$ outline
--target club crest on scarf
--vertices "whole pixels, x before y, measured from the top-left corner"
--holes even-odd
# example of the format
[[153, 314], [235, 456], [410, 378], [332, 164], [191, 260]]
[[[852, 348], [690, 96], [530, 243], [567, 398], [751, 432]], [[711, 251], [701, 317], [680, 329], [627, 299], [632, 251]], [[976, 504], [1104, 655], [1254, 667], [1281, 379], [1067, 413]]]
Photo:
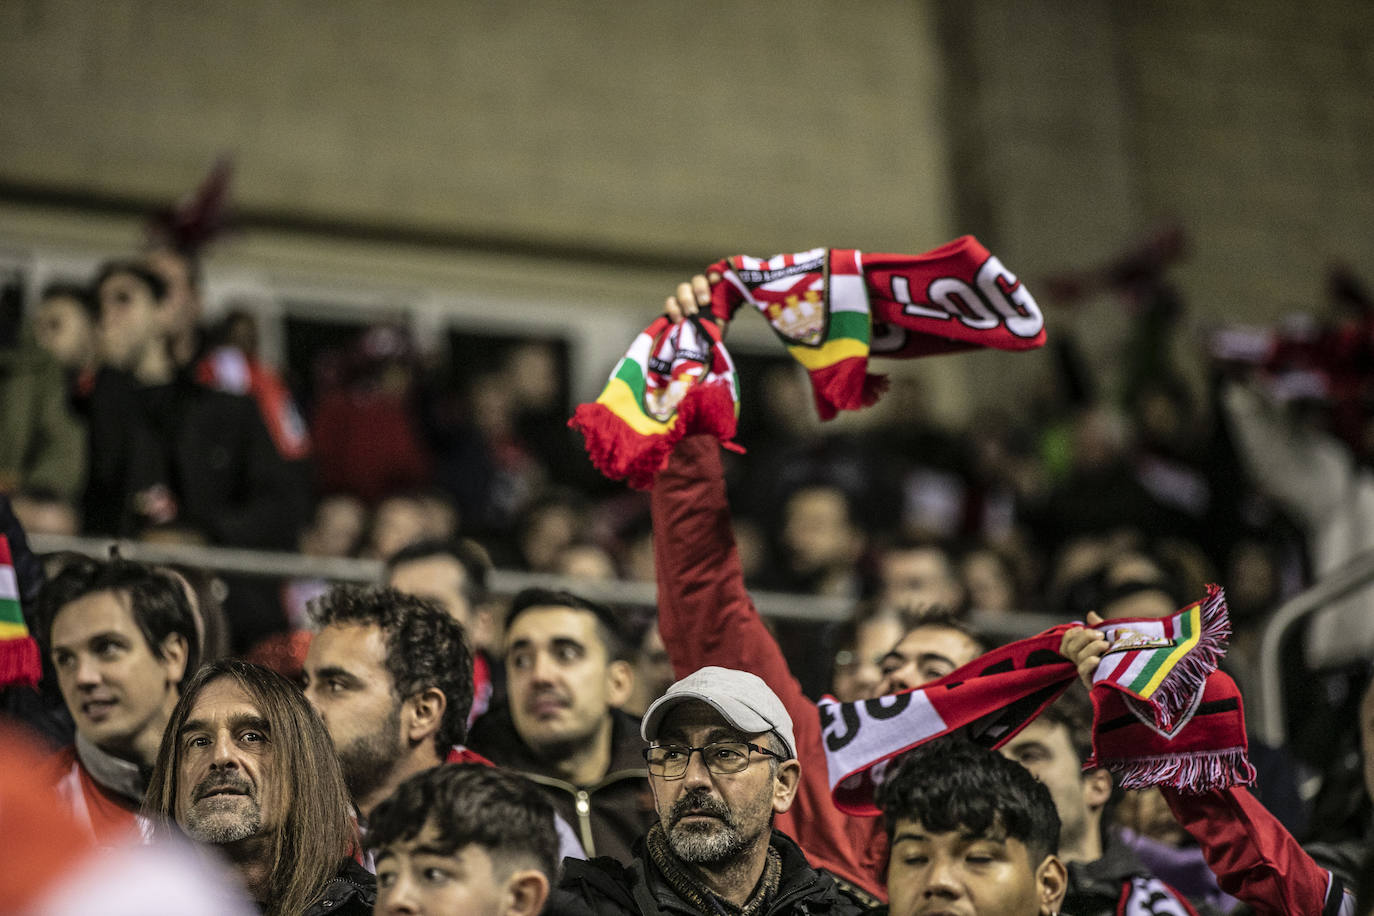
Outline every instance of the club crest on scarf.
[[694, 385], [701, 380], [707, 368], [707, 354], [701, 350], [694, 339], [699, 332], [696, 324], [689, 324], [677, 335], [662, 334], [654, 342], [655, 349], [648, 361], [648, 371], [645, 375], [644, 403], [646, 411], [656, 420], [663, 423], [669, 422], [677, 412], [681, 402]]
[[711, 322], [693, 318], [675, 325], [663, 316], [639, 334], [624, 357], [617, 364], [604, 390], [594, 403], [580, 405], [568, 425], [582, 433], [593, 464], [610, 479], [622, 479], [639, 490], [651, 486], [655, 475], [666, 463], [674, 445], [684, 436], [703, 432], [717, 437], [727, 449], [744, 451], [733, 442], [738, 414], [738, 383], [734, 364], [721, 341], [721, 331]]
[[830, 309], [827, 292], [828, 249], [817, 248], [809, 251], [790, 255], [778, 255], [767, 260], [741, 255], [728, 259], [734, 277], [739, 281], [743, 294], [760, 312], [777, 334], [790, 344], [817, 347], [823, 343], [828, 329]]

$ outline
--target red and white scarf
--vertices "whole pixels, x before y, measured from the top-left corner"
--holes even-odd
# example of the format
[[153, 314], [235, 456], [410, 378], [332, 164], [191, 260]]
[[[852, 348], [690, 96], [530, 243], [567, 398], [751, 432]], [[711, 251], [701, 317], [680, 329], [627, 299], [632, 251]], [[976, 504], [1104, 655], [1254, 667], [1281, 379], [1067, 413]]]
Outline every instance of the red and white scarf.
[[594, 403], [579, 405], [568, 425], [582, 432], [589, 455], [595, 466], [610, 479], [624, 479], [634, 488], [647, 489], [667, 462], [674, 446], [686, 435], [701, 433], [714, 435], [727, 449], [744, 451], [733, 442], [738, 415], [738, 381], [733, 363], [721, 340], [721, 331], [713, 322], [692, 318], [675, 325], [662, 316], [637, 336], [626, 355], [616, 365], [604, 390]]
[[1034, 349], [1045, 343], [1044, 319], [1035, 299], [1013, 273], [972, 236], [965, 236], [919, 255], [867, 253], [852, 249], [824, 248], [764, 258], [736, 255], [708, 267], [723, 276], [712, 288], [711, 313], [722, 322], [730, 321], [744, 302], [754, 305], [810, 375], [817, 410], [822, 419], [831, 419], [838, 410], [855, 410], [875, 402], [886, 386], [886, 379], [866, 371], [869, 356], [909, 358], [987, 347], [1008, 350]]
[[[1209, 585], [1208, 597], [1167, 618], [1116, 619], [1098, 627], [1112, 645], [1094, 676], [1094, 757], [1088, 765], [1110, 768], [1123, 786], [1170, 785], [1189, 792], [1252, 782], [1239, 693], [1231, 679], [1216, 670], [1230, 632], [1222, 589]], [[1075, 679], [1077, 669], [1057, 652], [1067, 624], [989, 652], [936, 682], [908, 691], [872, 700], [842, 703], [826, 696], [819, 704], [832, 796], [839, 809], [858, 815], [878, 814], [872, 795], [890, 760], [926, 741], [958, 731], [985, 747], [1000, 747], [1031, 721]]]

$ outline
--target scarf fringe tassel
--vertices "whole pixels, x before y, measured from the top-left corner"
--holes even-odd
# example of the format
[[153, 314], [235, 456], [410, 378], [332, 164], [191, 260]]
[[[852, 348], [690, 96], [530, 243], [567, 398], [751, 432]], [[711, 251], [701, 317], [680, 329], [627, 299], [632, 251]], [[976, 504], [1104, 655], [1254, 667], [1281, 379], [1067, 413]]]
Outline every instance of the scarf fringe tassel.
[[1179, 755], [1168, 755], [1117, 760], [1098, 760], [1098, 765], [1104, 766], [1112, 772], [1122, 789], [1140, 789], [1156, 786], [1169, 786], [1188, 794], [1199, 794], [1238, 785], [1251, 785], [1256, 777], [1256, 772], [1243, 747], [1211, 751], [1192, 751]]
[[847, 358], [833, 365], [810, 371], [816, 409], [822, 420], [832, 419], [839, 410], [857, 410], [874, 404], [889, 387], [889, 379], [885, 376], [866, 373], [867, 359]]
[[628, 485], [636, 489], [649, 489], [659, 471], [665, 467], [675, 446], [685, 435], [702, 433], [715, 436], [727, 450], [743, 453], [744, 449], [732, 440], [736, 431], [737, 420], [734, 401], [727, 383], [716, 383], [693, 388], [679, 404], [675, 420], [666, 433], [648, 436], [637, 433], [611, 409], [600, 403], [580, 404], [567, 425], [583, 434], [588, 454], [595, 467], [610, 479], [625, 479]]
[[37, 686], [41, 673], [41, 663], [39, 649], [33, 637], [28, 636], [6, 640], [0, 643], [0, 686], [22, 685], [32, 687]]
[[1150, 698], [1156, 705], [1156, 723], [1165, 729], [1172, 729], [1178, 718], [1186, 712], [1212, 672], [1216, 669], [1225, 655], [1231, 632], [1227, 605], [1223, 588], [1209, 583], [1207, 596], [1201, 603], [1201, 618], [1202, 630], [1197, 644], [1164, 678]]

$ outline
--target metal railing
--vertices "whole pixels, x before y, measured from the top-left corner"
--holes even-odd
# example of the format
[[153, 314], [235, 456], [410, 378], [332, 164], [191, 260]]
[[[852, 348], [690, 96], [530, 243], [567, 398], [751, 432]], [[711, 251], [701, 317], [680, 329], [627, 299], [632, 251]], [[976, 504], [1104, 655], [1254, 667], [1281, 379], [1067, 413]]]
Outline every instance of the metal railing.
[[1355, 592], [1374, 583], [1374, 549], [1354, 557], [1275, 610], [1266, 622], [1261, 640], [1259, 659], [1259, 689], [1253, 699], [1258, 707], [1252, 717], [1253, 726], [1257, 726], [1260, 738], [1273, 747], [1285, 745], [1288, 731], [1284, 716], [1281, 652], [1284, 640], [1295, 625], [1310, 615]]
[[[381, 561], [322, 557], [221, 547], [50, 535], [30, 535], [31, 549], [40, 554], [70, 551], [97, 557], [107, 557], [111, 546], [116, 544], [122, 557], [146, 563], [190, 566], [231, 574], [277, 578], [322, 579], [335, 582], [375, 583], [382, 580], [384, 568]], [[654, 583], [581, 579], [495, 568], [489, 577], [488, 588], [497, 597], [508, 597], [527, 587], [566, 589], [591, 600], [615, 606], [655, 607], [657, 591]], [[813, 622], [832, 622], [845, 619], [854, 609], [854, 600], [751, 590], [751, 596], [761, 614], [772, 619]], [[975, 612], [969, 622], [977, 631], [998, 639], [1023, 638], [1062, 622], [1058, 617], [1030, 613], [988, 614]]]
[[[234, 574], [278, 578], [314, 578], [337, 582], [380, 582], [384, 564], [374, 560], [332, 558], [231, 548], [33, 534], [29, 544], [40, 554], [67, 550], [98, 557], [107, 556], [111, 545], [116, 543], [122, 556], [142, 562], [185, 565]], [[1304, 618], [1374, 582], [1374, 550], [1354, 558], [1275, 610], [1265, 624], [1260, 647], [1258, 689], [1250, 700], [1255, 713], [1252, 719], [1261, 739], [1275, 747], [1284, 744], [1288, 733], [1284, 719], [1281, 651], [1284, 639]], [[498, 597], [509, 597], [527, 586], [566, 589], [596, 601], [617, 606], [656, 606], [656, 587], [653, 583], [588, 580], [500, 569], [492, 571], [488, 588]], [[780, 620], [823, 622], [841, 621], [854, 610], [853, 600], [757, 591], [750, 593], [761, 615]], [[969, 621], [976, 630], [996, 639], [1023, 638], [1065, 621], [1053, 615], [1021, 613], [995, 615], [975, 612]]]

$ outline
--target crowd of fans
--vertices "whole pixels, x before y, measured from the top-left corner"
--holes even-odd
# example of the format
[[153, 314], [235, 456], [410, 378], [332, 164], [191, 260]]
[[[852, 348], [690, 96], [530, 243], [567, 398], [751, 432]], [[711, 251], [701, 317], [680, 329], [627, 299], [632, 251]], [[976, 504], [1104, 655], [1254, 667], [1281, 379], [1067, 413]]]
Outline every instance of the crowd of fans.
[[[1263, 622], [1285, 600], [1374, 544], [1374, 304], [1355, 277], [1335, 271], [1326, 315], [1270, 329], [1222, 327], [1191, 341], [1182, 298], [1166, 279], [1176, 240], [1165, 237], [1106, 266], [1048, 280], [1058, 313], [1040, 386], [953, 429], [934, 421], [916, 382], [897, 381], [895, 419], [831, 434], [810, 420], [805, 378], [792, 366], [762, 361], [748, 372], [742, 456], [724, 456], [707, 440], [687, 440], [649, 495], [598, 478], [570, 430], [560, 353], [546, 340], [512, 344], [463, 376], [423, 355], [402, 327], [377, 324], [309, 366], [270, 366], [260, 358], [254, 314], [234, 309], [207, 328], [196, 256], [167, 246], [102, 265], [92, 280], [45, 287], [0, 367], [0, 487], [12, 549], [29, 532], [241, 547], [383, 561], [383, 580], [366, 589], [304, 579], [281, 582], [61, 554], [15, 564], [26, 617], [44, 652], [41, 692], [7, 689], [5, 707], [53, 748], [34, 752], [16, 735], [7, 773], [38, 753], [37, 786], [73, 849], [171, 837], [220, 849], [228, 870], [193, 874], [205, 912], [264, 912], [851, 913], [889, 902], [893, 913], [1114, 913], [1136, 894], [1204, 912], [1324, 912], [1359, 882], [1374, 819], [1373, 601], [1359, 593], [1321, 611], [1285, 655], [1292, 740], [1283, 748], [1250, 742], [1259, 782], [1223, 813], [1158, 791], [1123, 792], [1105, 769], [1090, 769], [1092, 708], [1076, 686], [997, 753], [938, 740], [891, 769], [875, 820], [846, 817], [831, 805], [814, 700], [870, 700], [925, 685], [974, 660], [1028, 611], [1073, 620], [1167, 616], [1222, 582], [1235, 631], [1225, 669], [1251, 691]], [[493, 567], [595, 580], [658, 582], [659, 608], [608, 608], [568, 590], [528, 589], [506, 601], [488, 590]], [[1115, 372], [1094, 371], [1079, 343], [1088, 296], [1111, 298], [1132, 317]], [[853, 615], [826, 625], [758, 619], [744, 588], [847, 598]], [[173, 849], [159, 869], [200, 869]], [[1284, 876], [1259, 874], [1275, 855], [1288, 862]]]

